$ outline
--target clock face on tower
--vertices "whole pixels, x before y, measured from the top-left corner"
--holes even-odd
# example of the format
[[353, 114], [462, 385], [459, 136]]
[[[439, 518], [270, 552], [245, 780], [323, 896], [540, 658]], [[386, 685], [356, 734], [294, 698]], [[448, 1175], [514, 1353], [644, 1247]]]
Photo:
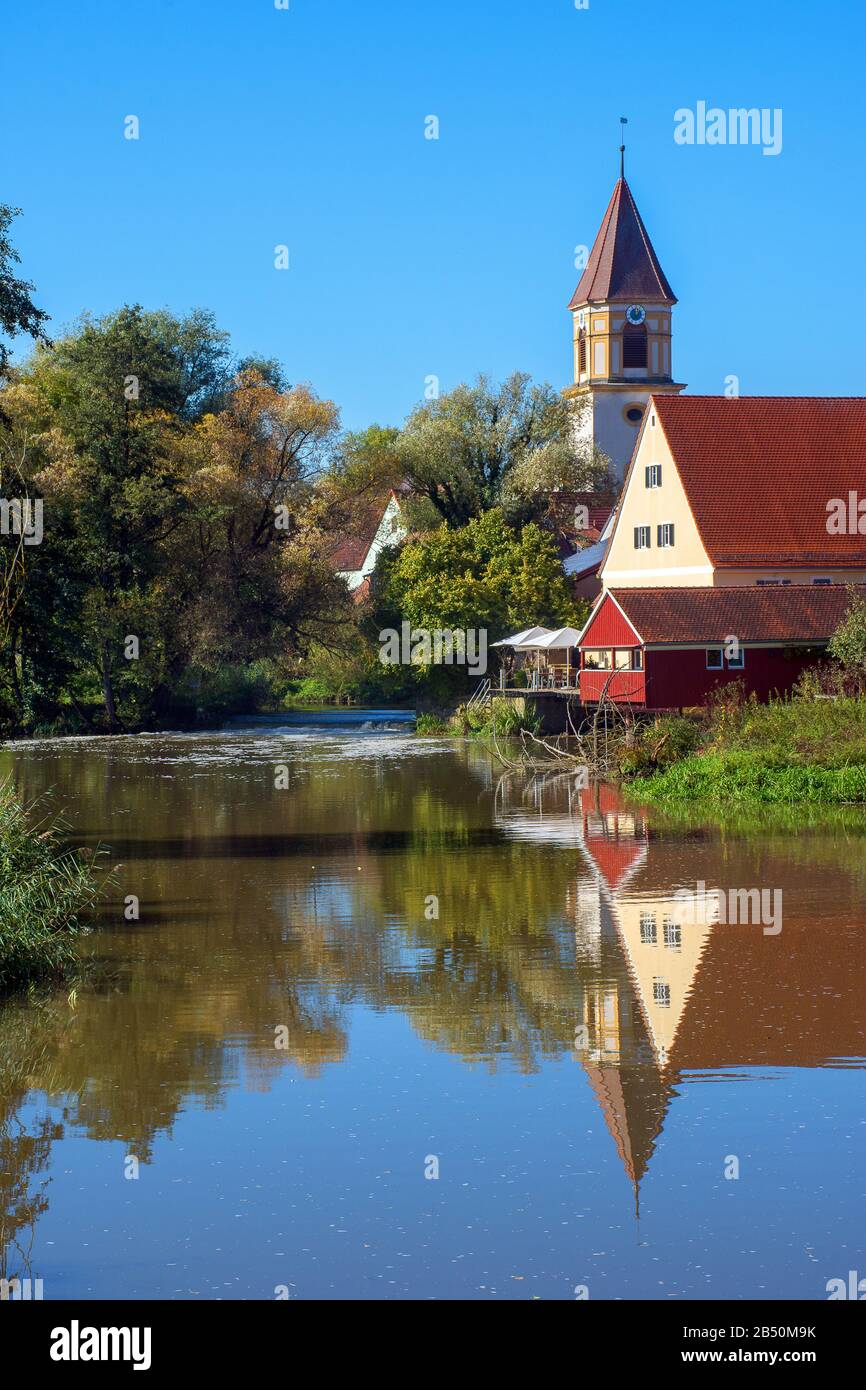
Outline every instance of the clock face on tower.
[[638, 304], [633, 304], [628, 306], [626, 313], [626, 318], [629, 323], [636, 326], [641, 325], [644, 321], [646, 312], [643, 306]]

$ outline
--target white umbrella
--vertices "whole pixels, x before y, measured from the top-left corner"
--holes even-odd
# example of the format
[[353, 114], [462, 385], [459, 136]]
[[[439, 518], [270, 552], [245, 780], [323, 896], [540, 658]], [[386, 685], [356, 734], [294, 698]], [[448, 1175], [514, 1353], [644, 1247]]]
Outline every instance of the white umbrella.
[[543, 635], [551, 631], [541, 626], [535, 626], [503, 639], [491, 644], [492, 647], [507, 646], [518, 646], [523, 644], [529, 639]]
[[566, 626], [543, 635], [526, 639], [520, 644], [520, 650], [534, 650], [538, 653], [545, 650], [566, 649], [566, 686], [570, 688], [571, 676], [570, 649], [577, 644], [581, 633], [573, 627]]
[[526, 648], [539, 648], [539, 652], [549, 651], [557, 646], [576, 646], [581, 633], [574, 627], [557, 627], [555, 632], [545, 631], [543, 627], [540, 636], [524, 638], [520, 645]]
[[553, 649], [573, 647], [579, 643], [580, 631], [571, 626], [567, 626], [524, 641], [521, 645], [528, 647], [543, 649]]

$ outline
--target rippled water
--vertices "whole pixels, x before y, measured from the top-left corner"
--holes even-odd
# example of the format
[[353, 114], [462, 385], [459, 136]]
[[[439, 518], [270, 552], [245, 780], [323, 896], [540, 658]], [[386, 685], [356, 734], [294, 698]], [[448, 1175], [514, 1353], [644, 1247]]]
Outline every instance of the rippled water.
[[[482, 746], [417, 738], [397, 716], [355, 713], [243, 724], [218, 733], [17, 743], [0, 756], [28, 797], [53, 787], [82, 846], [109, 845], [116, 877], [98, 930], [83, 943], [88, 968], [79, 986], [0, 1008], [0, 1274], [42, 1277], [46, 1297], [272, 1298], [281, 1284], [295, 1297], [572, 1298], [580, 1285], [594, 1298], [826, 1298], [826, 1280], [866, 1268], [866, 1116], [863, 1061], [866, 1050], [866, 843], [859, 820], [812, 826], [676, 828], [624, 803], [611, 788], [581, 791], [568, 779], [508, 775]], [[706, 908], [675, 931], [676, 891], [704, 883], [711, 889], [766, 887], [783, 891], [783, 929], [723, 924]], [[124, 901], [139, 898], [140, 920], [125, 921]]]

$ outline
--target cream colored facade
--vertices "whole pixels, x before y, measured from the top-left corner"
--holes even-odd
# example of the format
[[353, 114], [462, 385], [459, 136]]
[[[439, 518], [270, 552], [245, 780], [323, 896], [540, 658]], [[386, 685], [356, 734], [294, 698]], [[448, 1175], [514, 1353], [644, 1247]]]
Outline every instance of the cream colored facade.
[[679, 1026], [694, 984], [700, 962], [719, 914], [711, 895], [692, 915], [694, 920], [683, 921], [683, 903], [672, 893], [665, 896], [648, 898], [644, 895], [617, 894], [614, 900], [616, 925], [630, 966], [630, 971], [642, 1008], [656, 1061], [661, 1066], [668, 1064]]
[[[702, 542], [666, 438], [654, 411], [650, 408], [645, 417], [625, 486], [608, 552], [600, 573], [603, 588], [713, 586], [714, 568]], [[663, 523], [674, 523], [674, 546], [668, 549], [658, 549], [656, 528]], [[648, 464], [661, 465], [661, 486], [649, 488], [645, 485], [645, 469]], [[650, 544], [648, 549], [635, 549], [634, 528], [650, 527]]]

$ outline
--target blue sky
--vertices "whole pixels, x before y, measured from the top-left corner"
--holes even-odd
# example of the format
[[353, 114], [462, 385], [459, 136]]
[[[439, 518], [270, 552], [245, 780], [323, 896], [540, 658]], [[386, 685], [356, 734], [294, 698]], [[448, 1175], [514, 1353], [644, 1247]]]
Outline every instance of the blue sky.
[[[347, 427], [400, 422], [435, 374], [444, 389], [483, 370], [498, 378], [517, 367], [561, 387], [571, 379], [571, 324], [565, 307], [577, 281], [573, 248], [594, 238], [617, 174], [618, 116], [629, 116], [626, 174], [679, 303], [674, 318], [674, 373], [694, 391], [718, 393], [733, 373], [745, 394], [863, 394], [865, 7], [838, 0], [732, 0], [714, 7], [683, 0], [593, 0], [580, 12], [571, 0], [293, 0], [285, 12], [268, 0], [51, 0], [7, 7], [3, 22], [0, 200], [24, 208], [12, 234], [55, 333], [85, 309], [100, 314], [126, 301], [181, 309], [211, 307], [240, 352], [277, 356], [293, 381], [307, 380], [341, 406]], [[673, 141], [674, 112], [703, 100], [710, 106], [782, 108], [784, 145], [776, 158], [753, 146], [680, 146]], [[124, 140], [124, 117], [139, 116], [140, 140]], [[273, 269], [277, 244], [289, 246], [290, 270]], [[429, 114], [441, 122], [438, 141], [423, 138]]]

